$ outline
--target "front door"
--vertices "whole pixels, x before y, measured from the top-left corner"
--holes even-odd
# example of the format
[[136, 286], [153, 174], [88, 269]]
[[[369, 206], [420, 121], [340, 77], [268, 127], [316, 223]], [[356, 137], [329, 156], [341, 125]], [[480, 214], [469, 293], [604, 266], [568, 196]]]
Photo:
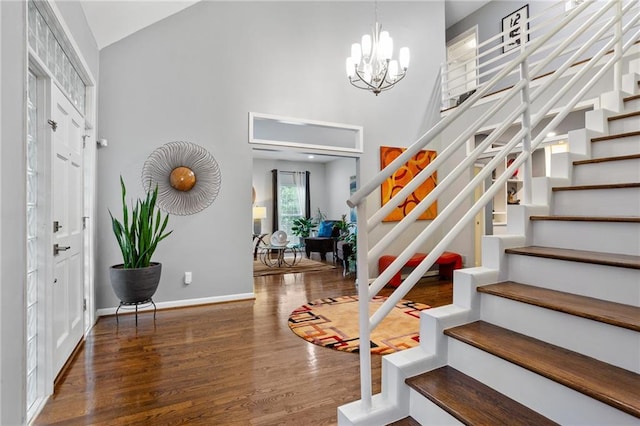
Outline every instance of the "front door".
[[52, 134], [52, 177], [51, 186], [52, 208], [53, 279], [52, 306], [52, 336], [54, 377], [58, 374], [82, 337], [84, 328], [83, 321], [83, 218], [83, 142], [84, 120], [55, 84], [52, 84], [51, 126]]

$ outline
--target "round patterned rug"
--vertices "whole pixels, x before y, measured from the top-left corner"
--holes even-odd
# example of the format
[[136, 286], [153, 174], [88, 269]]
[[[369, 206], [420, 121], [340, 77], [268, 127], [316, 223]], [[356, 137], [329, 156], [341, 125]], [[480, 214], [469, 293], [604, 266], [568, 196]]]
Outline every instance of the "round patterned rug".
[[[291, 313], [288, 320], [289, 326], [294, 333], [311, 343], [333, 349], [350, 352], [358, 352], [360, 344], [358, 322], [358, 296], [344, 296], [335, 298], [327, 298], [310, 302], [298, 308]], [[419, 345], [419, 319], [420, 311], [431, 307], [427, 305], [402, 299], [372, 333], [370, 345], [372, 353], [381, 355], [393, 353]], [[370, 316], [388, 297], [376, 296], [369, 304]]]

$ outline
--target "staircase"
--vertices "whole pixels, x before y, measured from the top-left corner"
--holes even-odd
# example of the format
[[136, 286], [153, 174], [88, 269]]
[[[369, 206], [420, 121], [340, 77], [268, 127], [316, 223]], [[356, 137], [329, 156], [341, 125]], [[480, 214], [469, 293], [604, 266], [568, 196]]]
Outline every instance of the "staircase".
[[[569, 153], [571, 175], [567, 182], [551, 187], [549, 207], [515, 206], [523, 218], [522, 231], [530, 245], [521, 246], [522, 238], [510, 236], [485, 238], [492, 241], [485, 246], [499, 248], [488, 263], [501, 262], [503, 280], [494, 284], [476, 285], [493, 278], [486, 267], [462, 271], [462, 285], [470, 293], [467, 306], [478, 305], [479, 319], [457, 326], [425, 327], [445, 337], [427, 334], [427, 339], [439, 340], [447, 359], [445, 365], [407, 378], [410, 416], [393, 424], [441, 425], [445, 424], [530, 425], [555, 424], [625, 425], [640, 424], [640, 94], [623, 97], [622, 111], [618, 113], [603, 109], [586, 113], [587, 132], [576, 132], [577, 142], [570, 137], [570, 144], [581, 145], [580, 134], [591, 135], [587, 151], [592, 155], [587, 159], [572, 160]], [[426, 322], [433, 325], [456, 309], [453, 305], [438, 312], [426, 312]], [[410, 362], [400, 359], [390, 361], [387, 367], [404, 369]], [[635, 84], [630, 89], [640, 92], [640, 76], [632, 74]], [[594, 136], [602, 117], [606, 118], [602, 135]]]
[[[466, 101], [447, 113], [400, 156], [365, 183], [347, 201], [358, 210], [358, 277], [369, 277], [368, 285], [358, 286], [360, 339], [366, 341], [374, 329], [441, 255], [473, 226], [474, 218], [521, 167], [524, 192], [522, 205], [508, 205], [506, 234], [482, 237], [482, 266], [455, 271], [453, 304], [421, 312], [420, 346], [382, 357], [382, 392], [373, 396], [370, 351], [360, 351], [361, 399], [337, 408], [339, 425], [550, 424], [611, 425], [640, 424], [640, 98], [640, 5], [635, 1], [579, 2], [568, 12], [563, 2], [551, 5], [555, 17], [529, 19], [531, 38], [509, 62], [495, 65], [493, 60], [480, 61], [479, 75], [488, 77]], [[437, 157], [387, 203], [369, 215], [367, 197], [375, 195], [378, 187], [420, 150], [435, 142], [440, 143]], [[568, 152], [551, 155], [548, 177], [532, 178], [532, 154], [570, 113], [590, 106], [594, 109], [585, 113], [585, 128], [568, 132]], [[441, 171], [437, 185], [413, 210], [370, 245], [368, 239], [384, 218], [434, 172]], [[368, 303], [397, 271], [418, 251], [430, 253], [371, 316]], [[406, 243], [394, 262], [377, 276], [368, 267], [400, 238]], [[417, 233], [410, 227], [428, 206], [439, 200], [438, 216]], [[478, 45], [478, 59], [496, 54], [505, 35], [500, 33]], [[491, 159], [472, 179], [468, 177], [470, 168], [488, 151]], [[503, 79], [517, 77], [511, 88], [490, 92], [505, 86]], [[508, 128], [517, 130], [508, 142], [501, 137]], [[552, 60], [563, 63], [545, 75]], [[498, 172], [498, 167], [516, 154], [504, 171]], [[470, 201], [477, 189], [481, 193], [475, 202]]]
[[[482, 267], [455, 271], [453, 304], [421, 313], [421, 346], [383, 357], [382, 393], [373, 397], [373, 409], [364, 415], [357, 402], [339, 407], [339, 424], [443, 425], [448, 424], [487, 425], [505, 424], [514, 425], [574, 424], [587, 425], [640, 425], [640, 74], [632, 72], [624, 76], [623, 91], [602, 94], [599, 108], [585, 114], [586, 129], [569, 132], [570, 152], [553, 155], [553, 177], [534, 179], [532, 201], [529, 205], [509, 206], [507, 235], [484, 236]], [[630, 68], [640, 70], [640, 59], [635, 59]]]

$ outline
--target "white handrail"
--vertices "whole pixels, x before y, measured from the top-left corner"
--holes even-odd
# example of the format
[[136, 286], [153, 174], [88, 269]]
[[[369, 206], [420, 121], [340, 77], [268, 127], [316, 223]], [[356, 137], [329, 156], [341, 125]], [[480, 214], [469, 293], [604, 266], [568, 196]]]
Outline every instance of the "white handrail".
[[[554, 129], [560, 121], [564, 119], [587, 90], [597, 81], [606, 69], [602, 70], [579, 92], [580, 96], [573, 99], [567, 105], [545, 128], [533, 142], [527, 142], [526, 134], [542, 120], [562, 96], [592, 68], [617, 40], [614, 38], [597, 53], [592, 60], [561, 89], [532, 119], [526, 118], [523, 122], [523, 128], [493, 159], [483, 170], [493, 170], [498, 163], [504, 159], [514, 146], [523, 140], [525, 147], [523, 160], [518, 162], [518, 167], [529, 159], [531, 153], [542, 141], [546, 137], [546, 133]], [[442, 221], [448, 218], [448, 213], [456, 208], [474, 191], [477, 184], [473, 179], [438, 216], [432, 223], [428, 225], [387, 268], [372, 284], [373, 289], [380, 290], [389, 280], [408, 260], [435, 231]], [[419, 266], [414, 269], [416, 280], [412, 282], [413, 273], [405, 280], [407, 292], [432, 264], [426, 264], [433, 260], [427, 257]], [[389, 299], [378, 309], [383, 312], [382, 319], [405, 294], [402, 284], [394, 293], [395, 297]], [[527, 170], [525, 170], [525, 196], [530, 190], [530, 182], [527, 184]], [[381, 316], [376, 312], [369, 323], [374, 327], [379, 323], [373, 319]], [[505, 172], [505, 176], [511, 176], [517, 168], [512, 166], [510, 175]], [[629, 27], [638, 20], [637, 16], [630, 23]], [[493, 194], [498, 190], [491, 189], [487, 191]], [[373, 297], [376, 293], [369, 292], [369, 297]], [[525, 122], [529, 122], [531, 127], [525, 127]], [[504, 120], [510, 124], [515, 120], [509, 120]], [[615, 54], [611, 61], [617, 61]], [[432, 251], [438, 252], [437, 245]], [[485, 177], [482, 172], [478, 175]], [[425, 200], [428, 204], [432, 201]], [[437, 253], [438, 257], [442, 252]]]
[[[531, 43], [524, 43], [515, 59], [503, 65], [493, 78], [483, 85], [451, 114], [443, 118], [420, 137], [386, 168], [378, 173], [348, 200], [349, 206], [357, 208], [358, 228], [357, 244], [360, 248], [357, 263], [361, 342], [368, 342], [371, 332], [435, 262], [453, 240], [503, 187], [508, 178], [524, 163], [524, 203], [530, 203], [530, 155], [542, 142], [549, 131], [554, 129], [572, 110], [598, 80], [621, 60], [622, 56], [640, 37], [640, 31], [635, 31], [625, 44], [623, 39], [640, 19], [640, 12], [623, 25], [623, 20], [636, 4], [632, 2], [617, 8], [615, 17], [599, 20], [618, 0], [612, 0], [594, 12], [586, 12], [586, 8], [597, 3], [585, 2], [568, 13], [545, 34], [538, 37]], [[442, 151], [436, 159], [390, 201], [367, 219], [366, 197], [399, 167], [431, 142], [446, 128], [497, 85], [507, 76], [512, 75], [517, 66], [521, 80], [502, 93], [489, 109]], [[432, 204], [488, 147], [492, 146], [506, 129], [516, 122], [521, 122], [521, 130], [503, 146], [480, 172], [444, 207], [436, 218], [410, 242], [385, 271], [369, 284], [369, 258], [376, 258]], [[433, 191], [372, 247], [368, 250], [368, 234], [399, 204], [439, 167], [492, 117], [510, 101], [517, 92], [521, 95], [521, 103], [511, 107], [507, 118], [440, 182]], [[424, 259], [369, 319], [368, 302], [427, 240], [428, 241], [474, 192], [476, 187], [486, 180], [496, 167], [504, 162], [508, 154], [520, 143], [524, 145], [522, 151], [501, 175], [495, 177], [494, 182], [435, 245]], [[533, 115], [529, 105], [572, 67], [576, 59], [602, 40], [608, 40], [592, 58], [581, 65], [580, 69]], [[568, 92], [597, 64], [612, 47], [615, 52], [586, 84], [582, 84], [576, 95], [563, 105], [550, 122], [532, 139], [531, 132]], [[371, 382], [371, 355], [369, 350], [360, 350], [362, 407], [368, 411], [372, 405]], [[529, 93], [532, 79], [553, 60], [568, 55], [567, 59], [537, 87]], [[551, 38], [579, 16], [581, 20], [575, 31], [561, 42], [550, 42]], [[598, 29], [578, 49], [570, 45], [595, 25]], [[528, 63], [533, 54], [550, 51], [542, 60], [533, 64]], [[603, 37], [615, 24], [614, 35]], [[539, 27], [549, 25], [544, 21]]]

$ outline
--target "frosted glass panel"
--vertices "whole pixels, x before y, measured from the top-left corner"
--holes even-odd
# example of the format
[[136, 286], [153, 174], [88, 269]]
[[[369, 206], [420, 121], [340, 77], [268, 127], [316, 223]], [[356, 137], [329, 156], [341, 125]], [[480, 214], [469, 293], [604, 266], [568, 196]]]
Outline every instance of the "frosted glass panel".
[[36, 40], [37, 38], [36, 46], [31, 46], [34, 47], [37, 53], [40, 58], [46, 58], [47, 39], [48, 33], [48, 29], [45, 22], [43, 17], [38, 13], [36, 16]]
[[27, 408], [31, 407], [35, 403], [37, 396], [37, 380], [36, 371], [35, 371], [27, 376]]
[[37, 301], [37, 271], [34, 271], [27, 274], [27, 306], [34, 305]]
[[[37, 126], [37, 109], [38, 101], [37, 80], [34, 74], [29, 71], [27, 88], [28, 110], [28, 131], [26, 144], [27, 150], [27, 236], [27, 253], [26, 296], [27, 302], [26, 307], [27, 327], [26, 331], [27, 337], [27, 371], [26, 406], [28, 413], [40, 396], [38, 390], [38, 274], [37, 205]], [[35, 19], [31, 13], [35, 9], [30, 1], [29, 6], [29, 23]]]
[[52, 75], [61, 85], [66, 95], [77, 108], [80, 112], [84, 114], [86, 88], [81, 78], [69, 59], [64, 50], [33, 1], [29, 1], [29, 44], [49, 69]]
[[37, 38], [36, 34], [37, 28], [37, 20], [35, 7], [32, 1], [29, 4], [29, 9], [28, 13], [29, 19], [28, 26], [29, 24], [29, 30], [28, 35], [29, 45], [35, 49], [37, 45]]
[[27, 177], [27, 204], [32, 205], [36, 203], [37, 185], [37, 179], [35, 174], [29, 174]]
[[37, 214], [35, 206], [27, 206], [27, 239], [31, 239], [36, 237], [37, 227]]
[[37, 247], [35, 238], [27, 241], [27, 264], [28, 272], [34, 271], [37, 267], [37, 251], [36, 253]]
[[37, 366], [37, 347], [36, 343], [30, 344], [32, 342], [28, 342], [27, 349], [27, 373], [34, 371]]
[[33, 305], [27, 309], [27, 339], [30, 339], [36, 336], [37, 332], [37, 319], [36, 312], [37, 314], [35, 307], [38, 305]]

